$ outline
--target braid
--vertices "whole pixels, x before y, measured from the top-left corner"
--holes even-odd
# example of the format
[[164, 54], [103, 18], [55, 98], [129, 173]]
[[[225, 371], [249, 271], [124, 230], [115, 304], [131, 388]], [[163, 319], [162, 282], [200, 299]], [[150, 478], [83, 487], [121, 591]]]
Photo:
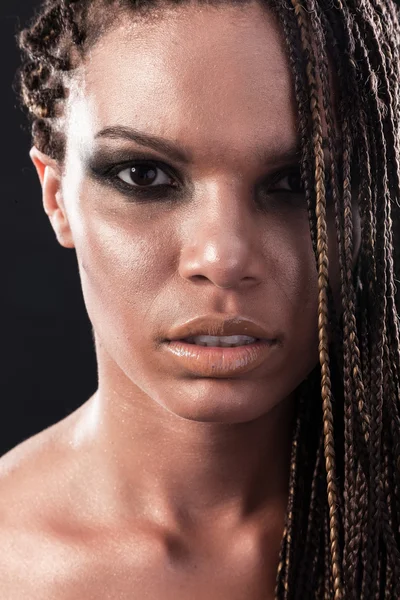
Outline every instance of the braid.
[[[343, 94], [340, 99], [340, 118], [342, 122], [343, 188], [343, 203], [339, 204], [339, 196], [336, 169], [336, 150], [334, 126], [331, 111], [331, 103], [327, 56], [325, 50], [325, 42], [318, 8], [313, 1], [310, 5], [314, 11], [315, 19], [311, 22], [317, 52], [320, 58], [319, 69], [322, 87], [322, 95], [327, 124], [327, 134], [329, 146], [331, 173], [331, 192], [335, 210], [335, 219], [339, 254], [338, 254], [342, 291], [343, 313], [343, 322], [345, 341], [343, 348], [344, 357], [343, 368], [345, 420], [344, 441], [344, 498], [351, 498], [355, 497], [356, 473], [355, 459], [353, 450], [354, 438], [353, 428], [356, 424], [356, 415], [353, 402], [364, 407], [364, 389], [361, 375], [360, 356], [358, 349], [357, 334], [354, 311], [354, 288], [352, 284], [353, 239], [352, 234], [353, 230], [350, 181], [351, 177], [350, 169], [352, 146], [348, 120], [343, 117]], [[344, 502], [344, 541], [343, 564], [344, 573], [350, 584], [345, 596], [351, 598], [356, 565], [355, 506], [353, 502]], [[354, 383], [352, 377], [356, 379]]]
[[[301, 174], [318, 279], [319, 364], [297, 391], [289, 483], [288, 506], [280, 553], [275, 592], [276, 600], [399, 600], [400, 588], [400, 332], [397, 302], [400, 298], [395, 275], [400, 263], [400, 111], [400, 35], [399, 8], [390, 0], [261, 0], [276, 13], [284, 34], [298, 112], [298, 131], [301, 144]], [[86, 53], [119, 12], [147, 10], [171, 0], [45, 0], [33, 23], [18, 36], [23, 61], [19, 74], [20, 98], [31, 119], [33, 141], [38, 149], [61, 162], [65, 155], [65, 140], [61, 120], [64, 115], [69, 82]], [[329, 263], [334, 247], [335, 240], [340, 276], [340, 306], [336, 306], [329, 280]], [[354, 267], [353, 205], [358, 206], [361, 223], [361, 247]], [[333, 213], [337, 238], [328, 242], [327, 216]], [[216, 4], [231, 0], [211, 0]], [[322, 151], [327, 146], [328, 160]], [[184, 0], [172, 0], [176, 6]], [[322, 137], [326, 122], [326, 140]]]
[[290, 466], [289, 487], [289, 498], [286, 517], [285, 534], [285, 551], [281, 559], [282, 563], [281, 567], [278, 571], [277, 585], [279, 585], [281, 577], [281, 571], [283, 571], [283, 599], [287, 600], [289, 594], [291, 589], [290, 581], [291, 571], [290, 567], [291, 563], [291, 558], [294, 550], [292, 537], [293, 533], [295, 513], [294, 512], [294, 506], [296, 478], [296, 471], [298, 462], [299, 446], [299, 439], [301, 420], [301, 415], [303, 412], [305, 401], [304, 396], [300, 396], [298, 408], [299, 413], [296, 417], [296, 421], [292, 446]]
[[326, 216], [325, 177], [324, 155], [322, 149], [322, 128], [319, 108], [318, 91], [316, 79], [316, 67], [307, 23], [304, 17], [304, 9], [296, 0], [292, 0], [300, 27], [303, 49], [308, 55], [307, 71], [310, 96], [310, 104], [313, 126], [313, 139], [315, 151], [315, 178], [317, 229], [318, 277], [319, 297], [318, 321], [319, 329], [319, 350], [321, 369], [321, 380], [323, 407], [324, 444], [327, 478], [327, 489], [329, 509], [330, 533], [330, 547], [332, 559], [332, 569], [335, 600], [340, 600], [343, 596], [341, 569], [341, 560], [339, 546], [339, 499], [336, 481], [336, 465], [334, 441], [329, 349], [328, 344], [328, 263], [328, 246]]
[[320, 535], [323, 530], [324, 511], [325, 505], [323, 501], [324, 497], [322, 481], [323, 477], [324, 440], [322, 431], [321, 433], [312, 480], [307, 527], [304, 548], [304, 558], [295, 588], [296, 592], [296, 600], [311, 597], [312, 592], [315, 587], [317, 575], [318, 559], [324, 554], [320, 551], [320, 547], [323, 540]]
[[32, 121], [33, 140], [38, 149], [58, 160], [62, 160], [64, 153], [64, 141], [53, 125], [54, 120], [61, 115], [63, 102], [66, 98], [65, 73], [73, 69], [74, 64], [73, 57], [74, 52], [82, 47], [85, 39], [84, 29], [79, 28], [85, 4], [76, 0], [50, 0], [44, 4], [45, 10], [34, 22], [30, 28], [22, 31], [19, 37], [19, 44], [23, 52], [23, 62], [19, 72], [19, 78], [22, 101], [28, 110]]

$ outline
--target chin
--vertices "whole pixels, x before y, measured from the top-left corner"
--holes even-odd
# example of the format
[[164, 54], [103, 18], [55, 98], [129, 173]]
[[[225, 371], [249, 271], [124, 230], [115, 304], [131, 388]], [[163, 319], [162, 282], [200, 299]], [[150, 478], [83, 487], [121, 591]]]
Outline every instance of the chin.
[[154, 399], [169, 412], [184, 419], [197, 422], [227, 424], [236, 424], [250, 422], [265, 416], [286, 399], [290, 393], [284, 395], [272, 392], [270, 387], [266, 381], [252, 381], [241, 379], [227, 379], [204, 378], [188, 380], [175, 384], [174, 392], [163, 393], [162, 397]]

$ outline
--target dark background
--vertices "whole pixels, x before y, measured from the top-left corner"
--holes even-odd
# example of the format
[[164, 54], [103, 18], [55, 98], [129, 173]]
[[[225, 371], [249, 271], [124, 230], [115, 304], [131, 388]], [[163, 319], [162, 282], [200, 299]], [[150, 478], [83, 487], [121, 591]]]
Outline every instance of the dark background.
[[0, 254], [2, 259], [0, 287], [1, 331], [0, 408], [0, 456], [24, 440], [66, 416], [87, 400], [96, 389], [97, 375], [91, 329], [82, 298], [75, 252], [59, 246], [41, 203], [41, 191], [39, 181], [29, 157], [30, 143], [29, 127], [12, 88], [20, 59], [15, 36], [20, 27], [25, 25], [40, 2], [31, 0], [0, 0], [0, 47], [1, 57], [0, 96], [1, 118], [0, 152], [2, 171], [0, 182], [0, 221], [1, 225]]

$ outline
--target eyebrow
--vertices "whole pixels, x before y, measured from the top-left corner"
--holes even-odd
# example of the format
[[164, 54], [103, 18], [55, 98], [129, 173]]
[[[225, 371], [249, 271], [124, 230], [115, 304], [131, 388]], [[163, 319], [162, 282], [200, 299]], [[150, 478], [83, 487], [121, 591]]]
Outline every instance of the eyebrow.
[[133, 128], [122, 126], [111, 126], [103, 129], [98, 133], [96, 134], [95, 139], [101, 138], [116, 139], [122, 139], [134, 142], [142, 146], [145, 146], [162, 153], [168, 155], [178, 162], [185, 164], [188, 164], [192, 162], [192, 156], [190, 152], [179, 147], [172, 142], [163, 138], [148, 134], [145, 134]]
[[[191, 152], [164, 138], [141, 132], [133, 128], [125, 126], [107, 126], [95, 135], [95, 139], [121, 139], [135, 142], [136, 144], [147, 147], [159, 152], [166, 154], [178, 162], [187, 165], [193, 162], [193, 156]], [[297, 140], [296, 146], [278, 148], [274, 151], [268, 150], [264, 147], [256, 148], [255, 153], [259, 156], [262, 161], [268, 162], [274, 165], [287, 164], [299, 161], [301, 153], [300, 140]], [[329, 144], [328, 140], [324, 137], [322, 149], [328, 148]]]

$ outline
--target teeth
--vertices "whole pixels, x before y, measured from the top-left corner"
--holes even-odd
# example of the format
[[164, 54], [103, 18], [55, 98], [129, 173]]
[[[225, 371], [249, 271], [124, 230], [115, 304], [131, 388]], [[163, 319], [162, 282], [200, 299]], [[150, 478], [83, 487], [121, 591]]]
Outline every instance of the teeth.
[[190, 337], [184, 341], [197, 345], [212, 347], [234, 347], [238, 346], [247, 345], [255, 342], [257, 339], [252, 337], [243, 335], [227, 336], [213, 336], [202, 335], [198, 336]]

